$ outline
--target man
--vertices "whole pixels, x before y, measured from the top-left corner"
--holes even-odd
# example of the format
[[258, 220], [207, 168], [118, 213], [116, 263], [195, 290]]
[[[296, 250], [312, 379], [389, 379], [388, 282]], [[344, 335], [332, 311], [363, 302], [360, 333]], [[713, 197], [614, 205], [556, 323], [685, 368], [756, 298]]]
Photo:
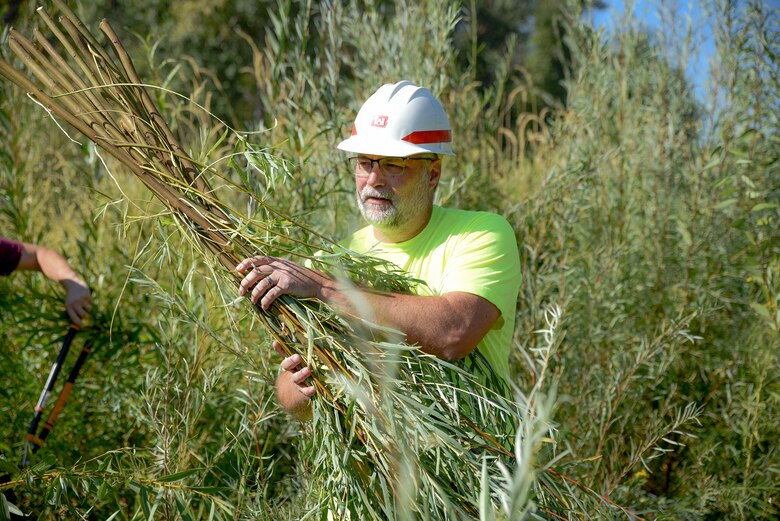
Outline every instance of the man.
[[42, 246], [14, 241], [0, 237], [0, 275], [6, 276], [16, 270], [31, 271], [39, 271], [53, 281], [60, 283], [66, 290], [65, 306], [72, 323], [79, 327], [84, 326], [84, 321], [92, 307], [92, 299], [90, 289], [81, 277], [77, 274], [60, 254], [48, 248]]
[[[266, 309], [283, 293], [299, 297], [314, 297], [339, 310], [370, 317], [373, 321], [402, 331], [408, 343], [420, 346], [423, 351], [450, 361], [464, 359], [488, 362], [470, 365], [487, 381], [490, 373], [505, 381], [508, 377], [508, 359], [514, 326], [516, 301], [521, 277], [517, 246], [513, 231], [506, 220], [496, 214], [445, 209], [433, 204], [435, 191], [441, 176], [441, 156], [452, 155], [450, 123], [442, 106], [428, 90], [406, 81], [384, 85], [364, 103], [356, 118], [351, 137], [339, 143], [338, 149], [355, 154], [350, 160], [355, 172], [357, 204], [368, 225], [341, 243], [348, 249], [391, 261], [414, 278], [427, 282], [415, 295], [369, 292], [362, 292], [361, 299], [370, 309], [357, 310], [345, 287], [331, 277], [283, 259], [259, 256], [243, 260], [236, 269], [246, 274], [238, 292], [243, 295], [251, 292], [251, 300]], [[297, 354], [285, 359], [276, 385], [280, 404], [295, 417], [306, 418], [315, 387], [305, 384], [311, 373]]]

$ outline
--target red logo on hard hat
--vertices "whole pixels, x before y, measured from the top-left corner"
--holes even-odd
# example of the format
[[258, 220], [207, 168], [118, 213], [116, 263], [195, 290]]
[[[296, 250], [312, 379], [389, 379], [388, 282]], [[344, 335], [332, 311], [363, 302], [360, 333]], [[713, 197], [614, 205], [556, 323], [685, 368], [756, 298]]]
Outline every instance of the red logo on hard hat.
[[375, 116], [374, 120], [372, 121], [371, 126], [385, 128], [388, 122], [388, 116], [382, 115], [377, 115], [379, 116]]

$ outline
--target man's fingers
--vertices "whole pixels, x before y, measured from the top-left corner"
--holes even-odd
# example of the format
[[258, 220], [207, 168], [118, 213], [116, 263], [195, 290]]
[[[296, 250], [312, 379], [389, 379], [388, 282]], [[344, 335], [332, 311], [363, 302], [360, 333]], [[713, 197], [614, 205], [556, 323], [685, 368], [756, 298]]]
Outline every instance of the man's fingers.
[[239, 293], [242, 295], [246, 293], [251, 288], [255, 286], [259, 280], [263, 279], [266, 276], [262, 274], [257, 270], [253, 269], [254, 270], [249, 271], [246, 275], [241, 281], [239, 285]]
[[259, 273], [252, 269], [249, 274], [242, 279], [239, 285], [239, 294], [242, 295], [246, 294], [252, 287], [254, 287], [258, 280], [261, 278]]
[[254, 258], [246, 258], [239, 262], [239, 264], [235, 266], [236, 271], [242, 272], [249, 268], [253, 266], [254, 262]]
[[286, 356], [286, 354], [281, 344], [277, 341], [273, 341], [273, 345], [272, 343], [274, 349], [278, 354], [282, 356]]
[[288, 371], [292, 370], [299, 365], [302, 361], [301, 357], [297, 354], [293, 354], [293, 355], [286, 358], [282, 361], [281, 366], [283, 370]]
[[314, 386], [309, 386], [305, 387], [301, 387], [300, 389], [301, 393], [310, 398], [313, 397], [316, 391]]
[[296, 384], [300, 384], [307, 379], [311, 375], [311, 371], [309, 367], [304, 367], [298, 371], [291, 374], [291, 378]]
[[252, 301], [256, 303], [257, 300], [263, 296], [261, 295], [275, 283], [271, 276], [274, 271], [270, 266], [262, 266], [248, 272], [239, 285], [239, 294], [244, 295], [252, 288]]
[[257, 268], [263, 265], [270, 263], [272, 259], [271, 257], [261, 256], [254, 256], [243, 260], [237, 265], [235, 269], [240, 272], [246, 271], [251, 268]]
[[[261, 299], [273, 288], [275, 284], [275, 280], [269, 275], [265, 276], [257, 283], [252, 291], [251, 298], [252, 302], [256, 304]], [[264, 309], [268, 309], [265, 306]]]
[[[275, 299], [282, 295], [284, 292], [280, 287], [276, 285], [272, 285], [265, 290], [260, 303], [263, 310], [268, 310]], [[268, 278], [270, 279], [270, 275]]]

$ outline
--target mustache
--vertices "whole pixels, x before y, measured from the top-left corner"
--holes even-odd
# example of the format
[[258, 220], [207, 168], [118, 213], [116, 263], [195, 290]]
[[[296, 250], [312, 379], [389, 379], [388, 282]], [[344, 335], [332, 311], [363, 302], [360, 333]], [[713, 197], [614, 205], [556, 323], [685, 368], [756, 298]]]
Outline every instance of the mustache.
[[365, 201], [368, 197], [381, 198], [391, 200], [393, 199], [391, 190], [386, 191], [378, 190], [372, 187], [365, 187], [359, 194], [362, 201]]

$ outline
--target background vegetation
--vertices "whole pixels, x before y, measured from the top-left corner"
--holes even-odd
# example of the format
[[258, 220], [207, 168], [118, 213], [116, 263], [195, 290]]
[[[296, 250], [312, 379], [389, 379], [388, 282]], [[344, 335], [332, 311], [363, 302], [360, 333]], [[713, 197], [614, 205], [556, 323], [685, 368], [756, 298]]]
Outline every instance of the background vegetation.
[[[713, 1], [701, 5], [708, 19], [695, 22], [661, 14], [661, 28], [649, 29], [628, 13], [610, 33], [592, 28], [578, 3], [530, 3], [521, 10], [503, 2], [279, 2], [170, 2], [73, 4], [92, 27], [102, 15], [111, 18], [149, 82], [180, 91], [237, 127], [262, 131], [251, 138], [291, 167], [263, 184], [266, 200], [330, 237], [340, 237], [358, 226], [349, 177], [333, 145], [344, 136], [361, 101], [381, 83], [405, 77], [429, 86], [443, 101], [453, 122], [457, 156], [446, 162], [440, 204], [501, 212], [515, 226], [524, 273], [512, 365], [517, 388], [555, 428], [542, 439], [531, 429], [520, 447], [540, 463], [508, 471], [502, 511], [481, 513], [481, 519], [551, 516], [533, 507], [540, 498], [530, 485], [544, 466], [568, 478], [570, 510], [556, 514], [565, 518], [625, 518], [630, 514], [587, 500], [599, 494], [647, 519], [771, 519], [778, 516], [780, 460], [775, 441], [780, 435], [780, 308], [780, 165], [778, 161], [778, 13], [762, 3]], [[291, 422], [274, 406], [272, 386], [278, 360], [247, 308], [222, 300], [203, 261], [168, 221], [155, 218], [161, 207], [126, 171], [105, 167], [91, 144], [72, 144], [44, 112], [10, 84], [1, 83], [0, 106], [0, 234], [51, 245], [65, 252], [93, 287], [97, 304], [92, 329], [79, 334], [96, 345], [63, 416], [29, 470], [16, 465], [33, 407], [66, 326], [59, 290], [40, 277], [16, 275], [0, 280], [1, 351], [0, 466], [9, 476], [14, 505], [43, 519], [172, 518], [299, 519], [316, 505], [317, 487], [307, 460], [300, 457], [310, 427]], [[217, 137], [209, 133], [211, 121], [191, 103], [158, 96], [189, 151], [207, 150]], [[702, 30], [711, 32], [716, 46], [702, 92], [696, 92], [684, 73]], [[15, 26], [27, 35], [35, 18], [33, 5], [22, 3]]]

